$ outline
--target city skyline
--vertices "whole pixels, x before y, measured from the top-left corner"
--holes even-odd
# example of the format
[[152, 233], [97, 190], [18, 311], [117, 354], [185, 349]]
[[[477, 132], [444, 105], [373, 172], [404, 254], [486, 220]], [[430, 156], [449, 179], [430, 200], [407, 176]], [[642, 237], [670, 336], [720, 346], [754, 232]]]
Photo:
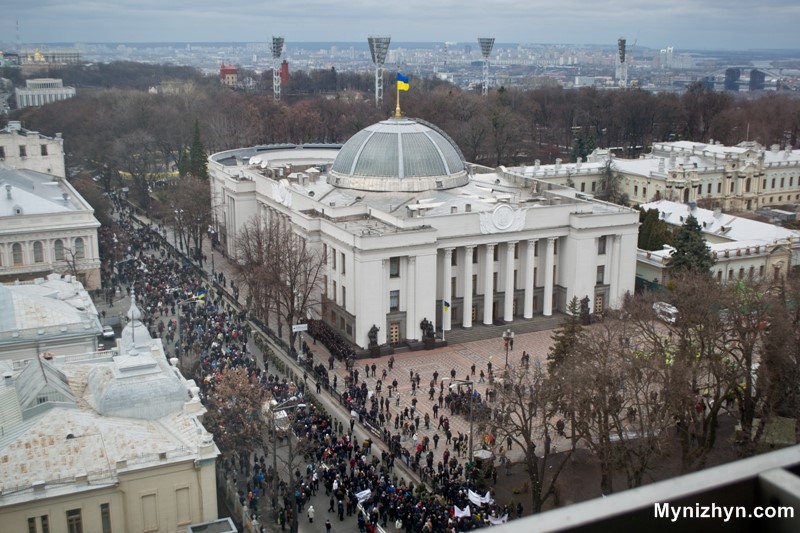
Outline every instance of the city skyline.
[[61, 3], [50, 0], [34, 0], [5, 7], [0, 33], [7, 44], [16, 41], [16, 21], [19, 21], [21, 43], [166, 42], [264, 42], [274, 35], [283, 35], [288, 42], [354, 42], [373, 34], [391, 35], [393, 42], [474, 42], [478, 36], [493, 36], [503, 43], [615, 44], [620, 35], [645, 47], [656, 48], [674, 46], [683, 49], [728, 50], [768, 49], [798, 49], [798, 43], [793, 25], [800, 17], [800, 4], [786, 0], [767, 0], [756, 7], [741, 0], [709, 0], [701, 4], [680, 0], [662, 4], [634, 5], [616, 0], [599, 0], [589, 4], [575, 0], [566, 0], [554, 5], [550, 2], [507, 0], [489, 3], [470, 0], [441, 0], [434, 4], [413, 0], [378, 7], [366, 0], [344, 3], [331, 0], [273, 1], [261, 7], [236, 0], [224, 3], [206, 0], [158, 2], [151, 0], [114, 0], [101, 4], [86, 2]]

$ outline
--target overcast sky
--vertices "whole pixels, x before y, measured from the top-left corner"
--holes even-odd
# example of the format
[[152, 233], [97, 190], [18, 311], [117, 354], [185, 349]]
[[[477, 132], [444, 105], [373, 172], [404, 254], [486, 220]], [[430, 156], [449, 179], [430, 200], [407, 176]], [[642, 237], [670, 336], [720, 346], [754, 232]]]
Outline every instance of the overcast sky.
[[393, 42], [474, 42], [478, 36], [494, 36], [498, 42], [515, 43], [615, 44], [619, 36], [651, 48], [706, 49], [800, 48], [800, 0], [483, 0], [264, 0], [260, 2], [233, 0], [4, 0], [0, 18], [0, 41], [15, 42], [15, 20], [19, 19], [22, 43], [59, 42], [264, 42], [274, 35], [283, 35], [289, 42], [330, 41], [358, 42], [370, 35], [390, 35]]

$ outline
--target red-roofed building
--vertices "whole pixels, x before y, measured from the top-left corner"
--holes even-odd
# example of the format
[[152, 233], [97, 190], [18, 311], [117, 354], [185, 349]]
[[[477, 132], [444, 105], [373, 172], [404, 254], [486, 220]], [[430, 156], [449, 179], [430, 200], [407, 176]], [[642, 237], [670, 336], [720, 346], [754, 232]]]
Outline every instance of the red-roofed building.
[[236, 86], [238, 79], [238, 70], [235, 66], [231, 65], [227, 65], [223, 63], [220, 68], [220, 80], [221, 84], [232, 87]]

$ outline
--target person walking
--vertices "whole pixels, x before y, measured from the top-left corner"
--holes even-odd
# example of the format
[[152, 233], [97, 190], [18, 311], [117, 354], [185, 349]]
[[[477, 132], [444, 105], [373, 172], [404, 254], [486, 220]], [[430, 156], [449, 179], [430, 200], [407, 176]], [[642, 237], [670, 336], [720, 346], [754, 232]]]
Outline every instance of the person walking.
[[309, 523], [313, 523], [315, 512], [313, 505], [310, 505], [307, 511], [307, 515], [309, 520]]
[[326, 533], [330, 533], [332, 526], [330, 520], [326, 520], [325, 526], [326, 528]]

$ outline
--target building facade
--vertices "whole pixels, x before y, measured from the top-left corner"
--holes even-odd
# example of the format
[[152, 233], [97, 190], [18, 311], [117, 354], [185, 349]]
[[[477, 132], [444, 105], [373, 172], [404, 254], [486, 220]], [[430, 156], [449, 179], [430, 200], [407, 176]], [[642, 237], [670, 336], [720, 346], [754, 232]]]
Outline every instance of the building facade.
[[65, 169], [63, 139], [59, 132], [53, 138], [42, 135], [38, 132], [24, 129], [19, 121], [9, 121], [8, 125], [0, 131], [0, 164], [4, 164], [14, 168], [30, 170], [63, 178], [66, 176]]
[[638, 159], [615, 158], [610, 151], [597, 149], [585, 161], [565, 164], [557, 160], [556, 164], [526, 166], [513, 169], [526, 176], [564, 185], [570, 184], [582, 193], [597, 194], [601, 185], [601, 174], [609, 161], [613, 170], [621, 176], [623, 189], [628, 195], [633, 206], [663, 199], [686, 203], [692, 202], [710, 208], [720, 208], [724, 211], [755, 211], [765, 206], [800, 203], [800, 154], [790, 146], [784, 148], [774, 145], [767, 149], [755, 142], [743, 142], [736, 146], [725, 146], [715, 142], [703, 143], [679, 141], [654, 143], [651, 152]]
[[64, 531], [135, 531], [176, 532], [187, 531], [190, 525], [217, 519], [215, 460], [219, 453], [210, 434], [202, 427], [203, 408], [196, 384], [183, 378], [177, 368], [177, 358], [167, 362], [160, 339], [151, 339], [135, 305], [129, 312], [130, 321], [123, 331], [118, 348], [104, 352], [68, 356], [58, 353], [12, 364], [0, 360], [4, 378], [0, 386], [0, 517], [4, 530], [37, 532]]
[[92, 208], [66, 180], [34, 171], [15, 169], [0, 162], [0, 282], [13, 282], [17, 280], [32, 280], [54, 272], [73, 275], [89, 290], [100, 288], [100, 261], [98, 245], [98, 229], [100, 224], [94, 216]]
[[369, 330], [378, 327], [377, 340], [381, 344], [421, 338], [420, 323], [426, 319], [445, 333], [455, 327], [471, 328], [475, 325], [509, 324], [564, 310], [569, 299], [589, 297], [595, 312], [618, 306], [634, 285], [638, 214], [633, 210], [581, 197], [576, 191], [502, 169], [488, 169], [465, 163], [457, 147], [436, 127], [418, 120], [394, 117], [358, 132], [339, 151], [317, 147], [254, 147], [213, 154], [209, 160], [213, 201], [218, 210], [215, 225], [228, 255], [237, 255], [237, 236], [248, 221], [258, 216], [273, 224], [286, 222], [324, 257], [325, 273], [320, 306], [313, 312], [358, 346], [367, 346]]
[[39, 107], [51, 103], [72, 98], [76, 95], [75, 87], [63, 86], [62, 79], [44, 78], [26, 80], [26, 88], [15, 88], [17, 109], [28, 107]]
[[[676, 202], [663, 200], [641, 205], [642, 209], [656, 209], [660, 219], [676, 228], [684, 224], [690, 214], [697, 219], [715, 263], [711, 270], [714, 277], [720, 282], [735, 282], [741, 280], [767, 280], [780, 279], [788, 275], [791, 268], [800, 266], [800, 232], [786, 229], [775, 225], [735, 216]], [[663, 250], [651, 251], [639, 250], [637, 260], [637, 276], [643, 280], [664, 285], [668, 279], [670, 259], [674, 249], [666, 245]]]

